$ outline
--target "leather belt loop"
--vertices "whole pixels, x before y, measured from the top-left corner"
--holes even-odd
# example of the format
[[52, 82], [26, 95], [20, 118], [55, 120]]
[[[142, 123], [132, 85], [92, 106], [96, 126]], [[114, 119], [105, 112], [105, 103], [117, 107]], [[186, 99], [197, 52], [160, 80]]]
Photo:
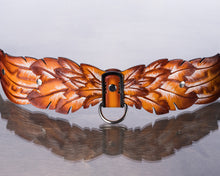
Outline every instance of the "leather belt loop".
[[124, 80], [123, 75], [121, 72], [117, 71], [107, 71], [106, 73], [102, 74], [102, 103], [103, 107], [124, 107]]

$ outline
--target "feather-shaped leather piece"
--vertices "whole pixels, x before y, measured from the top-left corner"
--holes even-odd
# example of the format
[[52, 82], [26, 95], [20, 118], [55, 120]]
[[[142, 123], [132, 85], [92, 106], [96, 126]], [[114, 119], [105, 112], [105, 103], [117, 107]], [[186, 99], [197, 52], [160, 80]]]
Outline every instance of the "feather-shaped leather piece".
[[[168, 59], [162, 59], [154, 62], [149, 65], [141, 72], [136, 72], [136, 68], [133, 69], [134, 74], [136, 74], [136, 78], [134, 82], [132, 79], [125, 80], [125, 85], [129, 84], [129, 86], [125, 87], [126, 96], [125, 97], [125, 103], [131, 106], [135, 105], [136, 107], [140, 107], [140, 104], [137, 99], [141, 101], [143, 108], [152, 113], [154, 109], [156, 114], [163, 114], [169, 112], [169, 110], [184, 109], [188, 108], [195, 103], [198, 104], [208, 103], [213, 101], [219, 98], [220, 94], [220, 54], [209, 58], [201, 59], [197, 59], [189, 61], [184, 61], [179, 59], [168, 61]], [[135, 94], [134, 91], [128, 91], [131, 86], [138, 86], [139, 89], [144, 89], [142, 96], [137, 90]], [[184, 87], [180, 87], [180, 83], [183, 81], [186, 83]], [[124, 71], [123, 74], [127, 74], [127, 71]], [[128, 70], [131, 72], [133, 71], [130, 69]], [[132, 82], [133, 84], [129, 83]]]
[[0, 65], [1, 73], [0, 71], [1, 83], [4, 91], [8, 98], [13, 102], [19, 104], [29, 104], [29, 100], [27, 98], [27, 94], [31, 92], [34, 89], [38, 87], [36, 81], [38, 77], [36, 74], [34, 74], [30, 67], [33, 63], [37, 61], [38, 60], [28, 57], [14, 57], [4, 53], [1, 49], [0, 51]]
[[[39, 108], [44, 108], [54, 109], [58, 112], [63, 113], [74, 112], [82, 107], [87, 108], [91, 105], [93, 106], [102, 101], [102, 82], [101, 78], [103, 74], [107, 72], [90, 65], [84, 64], [79, 65], [71, 60], [61, 57], [57, 59], [51, 58], [44, 58], [39, 60], [28, 57], [12, 57], [0, 50], [0, 74], [2, 86], [8, 98], [13, 102], [19, 104], [26, 104], [30, 103]], [[147, 66], [143, 65], [138, 65], [121, 72], [124, 77], [124, 102], [130, 106], [134, 106], [138, 109], [143, 108], [149, 112], [159, 114], [167, 113], [171, 110], [181, 109], [185, 109], [194, 104], [200, 104], [209, 103], [219, 98], [220, 94], [220, 54], [212, 57], [195, 59], [190, 61], [186, 61], [179, 59], [174, 60], [162, 59], [155, 61]], [[179, 86], [181, 82], [185, 82], [183, 86]]]
[[189, 87], [188, 92], [194, 92], [198, 95], [198, 99], [195, 104], [203, 104], [212, 102], [219, 98], [220, 94], [220, 56], [218, 53], [216, 56], [208, 58], [203, 58], [195, 59], [189, 62], [195, 67], [195, 71], [191, 76], [187, 76], [186, 86], [188, 86]]

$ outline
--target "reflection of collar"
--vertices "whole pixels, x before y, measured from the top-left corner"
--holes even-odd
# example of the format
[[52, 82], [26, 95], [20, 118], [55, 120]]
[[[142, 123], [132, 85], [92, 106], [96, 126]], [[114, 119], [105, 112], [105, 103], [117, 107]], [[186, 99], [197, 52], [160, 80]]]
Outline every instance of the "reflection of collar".
[[104, 153], [108, 155], [117, 155], [122, 154], [125, 156], [135, 160], [145, 160], [154, 161], [159, 160], [174, 153], [175, 149], [179, 149], [184, 146], [191, 145], [193, 141], [197, 141], [208, 134], [209, 132], [217, 129], [218, 127], [217, 121], [220, 120], [220, 101], [202, 108], [194, 112], [181, 114], [175, 118], [158, 120], [153, 127], [149, 125], [141, 129], [131, 129], [121, 126], [103, 126], [98, 129], [81, 128], [76, 125], [71, 125], [67, 122], [61, 119], [57, 120], [49, 118], [47, 115], [39, 113], [32, 113], [17, 106], [12, 103], [3, 101], [0, 96], [0, 110], [2, 118], [8, 120], [7, 127], [10, 130], [14, 131], [19, 136], [27, 140], [52, 149], [52, 152], [63, 157], [68, 160], [90, 160]]

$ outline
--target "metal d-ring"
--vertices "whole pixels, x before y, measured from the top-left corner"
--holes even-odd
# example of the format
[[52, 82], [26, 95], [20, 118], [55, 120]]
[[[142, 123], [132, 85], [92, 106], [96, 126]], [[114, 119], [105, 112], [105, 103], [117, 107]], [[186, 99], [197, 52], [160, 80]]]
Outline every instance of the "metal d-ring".
[[124, 113], [122, 117], [120, 119], [116, 120], [110, 120], [105, 117], [102, 111], [103, 104], [101, 103], [100, 102], [99, 109], [99, 115], [101, 116], [102, 120], [106, 122], [107, 123], [114, 124], [119, 123], [125, 118], [127, 111], [128, 107], [127, 104], [124, 104]]

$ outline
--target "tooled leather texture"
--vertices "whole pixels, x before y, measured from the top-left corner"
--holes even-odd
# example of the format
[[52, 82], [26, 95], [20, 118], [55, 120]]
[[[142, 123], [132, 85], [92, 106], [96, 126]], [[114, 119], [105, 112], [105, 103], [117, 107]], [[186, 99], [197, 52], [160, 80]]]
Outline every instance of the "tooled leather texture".
[[[101, 75], [106, 72], [90, 65], [84, 64], [78, 64], [66, 58], [60, 57], [58, 59], [50, 58], [37, 59], [29, 57], [14, 57], [7, 54], [0, 50], [0, 71], [1, 82], [4, 92], [11, 101], [18, 104], [31, 104], [39, 108], [46, 109], [46, 108], [53, 109], [60, 113], [74, 112], [82, 107], [87, 108], [91, 105], [93, 106], [102, 101], [102, 92]], [[194, 59], [189, 61], [185, 61], [181, 59], [170, 60], [166, 59], [161, 59], [152, 63], [147, 66], [143, 65], [138, 65], [121, 72], [124, 76], [124, 102], [130, 106], [134, 106], [138, 109], [143, 108], [149, 112], [159, 114], [167, 113], [171, 110], [181, 109], [185, 109], [195, 104], [204, 104], [212, 102], [218, 99], [220, 95], [220, 53], [212, 57]], [[179, 83], [185, 81], [185, 86], [181, 87]], [[37, 84], [40, 80], [42, 84]]]

